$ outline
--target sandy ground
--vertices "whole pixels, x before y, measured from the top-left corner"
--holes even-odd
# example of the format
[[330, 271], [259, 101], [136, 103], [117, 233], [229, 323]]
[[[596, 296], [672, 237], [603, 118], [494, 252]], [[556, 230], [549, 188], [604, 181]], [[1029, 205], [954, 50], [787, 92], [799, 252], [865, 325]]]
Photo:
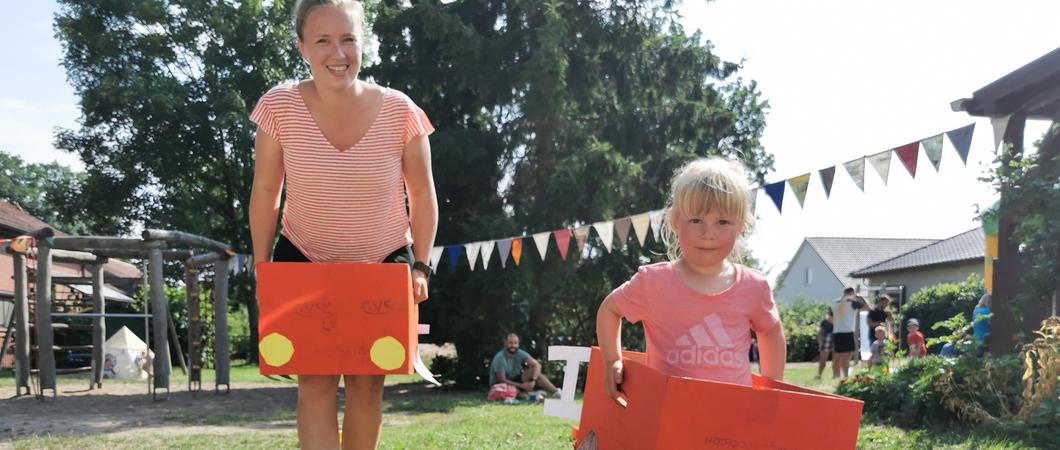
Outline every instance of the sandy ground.
[[[102, 388], [89, 390], [87, 378], [60, 377], [56, 398], [42, 401], [32, 396], [15, 397], [15, 387], [0, 387], [0, 448], [13, 441], [33, 435], [59, 434], [70, 435], [120, 435], [130, 433], [187, 433], [190, 428], [199, 433], [264, 432], [292, 432], [294, 428], [294, 411], [297, 399], [296, 385], [291, 381], [233, 383], [227, 395], [215, 395], [212, 381], [203, 383], [202, 391], [192, 394], [186, 385], [171, 384], [171, 391], [166, 400], [156, 402], [149, 393], [147, 383], [105, 382]], [[428, 384], [418, 383], [387, 386], [385, 398], [429, 392]], [[452, 349], [442, 348], [430, 352], [424, 347], [421, 354], [448, 354]], [[339, 406], [343, 402], [340, 387]]]

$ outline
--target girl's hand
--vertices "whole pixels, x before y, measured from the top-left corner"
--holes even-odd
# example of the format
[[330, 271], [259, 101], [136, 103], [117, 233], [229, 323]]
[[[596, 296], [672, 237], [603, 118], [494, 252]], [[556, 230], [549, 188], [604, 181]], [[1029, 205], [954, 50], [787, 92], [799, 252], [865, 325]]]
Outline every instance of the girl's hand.
[[628, 400], [626, 396], [620, 389], [620, 385], [623, 380], [623, 364], [621, 360], [617, 360], [609, 367], [605, 368], [604, 375], [605, 391], [609, 397], [615, 400], [618, 404], [624, 408], [628, 406]]
[[414, 293], [414, 300], [416, 304], [418, 304], [428, 299], [428, 279], [425, 274], [418, 270], [412, 270], [412, 285]]

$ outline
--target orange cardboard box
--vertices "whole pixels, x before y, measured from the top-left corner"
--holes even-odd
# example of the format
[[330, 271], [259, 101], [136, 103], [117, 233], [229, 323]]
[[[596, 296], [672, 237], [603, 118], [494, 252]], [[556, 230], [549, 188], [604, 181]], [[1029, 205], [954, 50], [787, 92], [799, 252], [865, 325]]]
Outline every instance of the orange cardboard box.
[[405, 264], [337, 263], [330, 264], [270, 262], [257, 264], [257, 292], [260, 310], [259, 329], [259, 365], [261, 375], [411, 374], [416, 356], [418, 312], [413, 300], [409, 267]]
[[578, 447], [592, 431], [600, 450], [621, 449], [855, 449], [863, 402], [770, 380], [755, 375], [752, 387], [696, 379], [668, 376], [646, 366], [645, 353], [623, 352], [624, 378], [622, 388], [630, 402], [625, 409], [607, 396], [602, 385], [603, 363], [598, 347], [592, 348], [580, 423], [574, 432]]

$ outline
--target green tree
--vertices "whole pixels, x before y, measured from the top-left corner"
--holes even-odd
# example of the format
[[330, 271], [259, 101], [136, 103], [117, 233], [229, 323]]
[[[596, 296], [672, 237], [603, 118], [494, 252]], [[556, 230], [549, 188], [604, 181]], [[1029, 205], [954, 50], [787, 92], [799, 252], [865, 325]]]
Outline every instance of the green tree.
[[[181, 0], [110, 1], [89, 2], [61, 0], [54, 27], [63, 46], [63, 63], [70, 81], [81, 100], [81, 128], [59, 132], [56, 146], [79, 155], [87, 168], [86, 178], [76, 191], [81, 211], [69, 211], [84, 216], [95, 234], [124, 234], [136, 223], [152, 228], [178, 229], [220, 240], [243, 252], [250, 251], [247, 208], [253, 171], [253, 126], [247, 115], [259, 97], [276, 83], [305, 74], [292, 39], [289, 15], [292, 2]], [[251, 311], [252, 332], [256, 331], [256, 305], [247, 278], [234, 283], [233, 301], [246, 303]]]
[[75, 234], [86, 232], [87, 226], [78, 216], [65, 214], [66, 206], [77, 200], [72, 194], [84, 179], [84, 174], [73, 171], [57, 163], [41, 164], [27, 163], [17, 156], [0, 151], [0, 195], [0, 199], [17, 204], [28, 213], [66, 233]]
[[[438, 130], [432, 140], [442, 219], [440, 243], [465, 243], [488, 237], [511, 236], [608, 219], [662, 207], [674, 168], [696, 156], [718, 155], [743, 161], [759, 183], [773, 163], [759, 144], [766, 107], [754, 85], [735, 77], [738, 66], [715, 57], [700, 34], [686, 35], [677, 20], [677, 2], [667, 1], [570, 2], [514, 0], [440, 2], [422, 1], [408, 7], [395, 0], [380, 1], [373, 27], [379, 41], [379, 63], [366, 69], [368, 75], [408, 93], [430, 114]], [[558, 259], [553, 246], [548, 261], [543, 262], [528, 244], [519, 268], [502, 270], [495, 258], [488, 271], [469, 272], [463, 256], [454, 272], [444, 270], [434, 280], [434, 300], [423, 307], [425, 318], [434, 323], [431, 339], [456, 342], [460, 361], [454, 377], [463, 384], [485, 377], [485, 366], [507, 331], [519, 332], [534, 354], [543, 356], [546, 345], [568, 343], [583, 345], [595, 343], [595, 310], [602, 298], [631, 275], [638, 265], [661, 259], [662, 245], [651, 239], [643, 251], [635, 244], [602, 257], [580, 259], [575, 247], [565, 262]], [[627, 327], [627, 341], [633, 349], [642, 344], [636, 327]], [[585, 252], [600, 257], [606, 252], [594, 237]]]

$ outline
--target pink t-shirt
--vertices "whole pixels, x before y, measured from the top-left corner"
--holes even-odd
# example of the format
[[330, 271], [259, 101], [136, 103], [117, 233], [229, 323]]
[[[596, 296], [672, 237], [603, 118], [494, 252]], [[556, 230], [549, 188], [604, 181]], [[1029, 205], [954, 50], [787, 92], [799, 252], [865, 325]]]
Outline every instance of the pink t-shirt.
[[747, 385], [751, 385], [749, 354], [752, 330], [759, 333], [769, 331], [780, 322], [779, 315], [767, 280], [761, 273], [735, 264], [736, 278], [734, 284], [719, 294], [707, 295], [695, 291], [680, 278], [673, 263], [663, 262], [640, 267], [638, 273], [612, 293], [623, 316], [631, 323], [643, 321], [647, 344], [647, 365], [669, 375]]

